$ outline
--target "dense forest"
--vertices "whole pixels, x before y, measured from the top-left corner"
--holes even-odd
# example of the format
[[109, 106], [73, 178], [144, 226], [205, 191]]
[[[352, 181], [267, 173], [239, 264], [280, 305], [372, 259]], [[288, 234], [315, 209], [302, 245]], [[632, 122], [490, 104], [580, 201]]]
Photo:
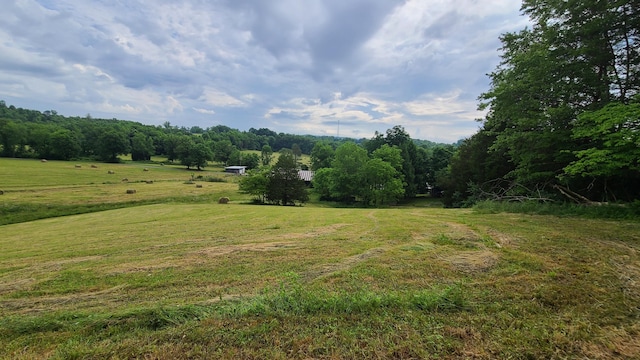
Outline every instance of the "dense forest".
[[333, 138], [277, 133], [268, 129], [251, 129], [247, 131], [241, 131], [220, 125], [205, 129], [195, 126], [191, 128], [172, 126], [168, 121], [161, 126], [152, 126], [130, 121], [114, 119], [97, 119], [90, 116], [82, 117], [65, 117], [52, 110], [42, 112], [10, 106], [0, 99], [0, 156], [7, 157], [45, 158], [49, 159], [68, 160], [78, 158], [93, 158], [103, 161], [117, 161], [117, 155], [131, 154], [133, 161], [149, 160], [152, 155], [166, 155], [171, 160], [180, 160], [179, 151], [204, 143], [214, 156], [210, 159], [226, 164], [234, 150], [260, 150], [267, 144], [273, 151], [298, 147], [304, 153], [309, 154], [315, 143], [320, 140], [333, 141]]
[[453, 158], [448, 171], [439, 178], [439, 185], [446, 189], [445, 200], [449, 206], [462, 206], [482, 199], [501, 200], [535, 199], [539, 201], [568, 201], [582, 203], [630, 201], [640, 199], [640, 88], [640, 1], [582, 0], [523, 0], [522, 11], [531, 18], [532, 27], [502, 36], [502, 63], [490, 74], [491, 88], [480, 96], [481, 108], [489, 110], [479, 132], [463, 142]]

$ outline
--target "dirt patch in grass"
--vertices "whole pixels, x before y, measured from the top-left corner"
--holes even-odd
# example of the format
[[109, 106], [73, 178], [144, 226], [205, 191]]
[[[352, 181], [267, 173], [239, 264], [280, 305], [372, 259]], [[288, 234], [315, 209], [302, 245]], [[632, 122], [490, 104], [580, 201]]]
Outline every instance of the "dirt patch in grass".
[[368, 259], [378, 256], [386, 251], [384, 248], [375, 248], [367, 251], [366, 252], [351, 256], [337, 263], [325, 264], [315, 269], [308, 271], [303, 277], [306, 281], [311, 281], [318, 278], [326, 277], [338, 272], [347, 270], [359, 263]]
[[461, 342], [462, 347], [456, 351], [455, 358], [472, 359], [490, 359], [491, 357], [487, 352], [485, 348], [487, 346], [483, 342], [481, 333], [472, 327], [468, 326], [461, 327], [455, 326], [444, 326], [442, 330], [443, 334], [447, 337], [455, 339]]
[[99, 255], [95, 255], [97, 256], [90, 256], [71, 258], [58, 260], [56, 261], [48, 262], [47, 264], [55, 265], [59, 265], [73, 263], [77, 263], [81, 262], [99, 260], [103, 258], [105, 256]]
[[250, 298], [256, 295], [252, 294], [225, 294], [197, 303], [200, 305], [205, 305], [218, 303], [224, 301], [238, 301]]
[[298, 248], [298, 244], [294, 242], [272, 242], [268, 243], [258, 243], [235, 245], [231, 245], [211, 247], [199, 250], [195, 254], [204, 255], [211, 257], [224, 255], [236, 252], [248, 251], [261, 252], [283, 250]]
[[307, 234], [309, 234], [315, 236], [317, 236], [329, 234], [334, 232], [345, 227], [351, 226], [354, 224], [341, 223], [337, 223], [339, 224], [333, 224], [326, 226], [313, 229], [312, 231]]
[[113, 298], [122, 297], [121, 289], [122, 291], [127, 285], [119, 285], [111, 288], [96, 291], [67, 294], [55, 296], [47, 296], [16, 299], [8, 299], [0, 301], [0, 308], [20, 314], [36, 313], [50, 311], [53, 309], [58, 309], [63, 306], [79, 304], [83, 307], [89, 307], [103, 305], [108, 302], [113, 302]]
[[22, 278], [14, 280], [0, 282], [0, 294], [5, 294], [3, 293], [20, 290], [27, 288], [36, 282], [36, 278]]
[[602, 329], [601, 334], [602, 336], [594, 342], [583, 343], [581, 347], [583, 352], [588, 358], [595, 359], [609, 359], [618, 358], [635, 359], [640, 358], [640, 325], [635, 325], [627, 330], [611, 326]]
[[25, 267], [7, 273], [0, 277], [0, 294], [7, 292], [26, 289], [37, 281], [36, 278], [42, 274], [50, 274], [62, 270], [63, 265], [99, 260], [103, 258], [103, 256], [86, 256], [84, 257], [70, 258], [40, 263], [35, 263]]
[[497, 254], [489, 250], [484, 250], [480, 251], [471, 251], [459, 252], [453, 255], [443, 258], [443, 260], [453, 265], [457, 270], [468, 273], [486, 271], [495, 266], [499, 258]]
[[148, 272], [161, 271], [171, 269], [176, 267], [181, 264], [169, 262], [169, 263], [156, 264], [152, 265], [142, 265], [139, 263], [124, 263], [110, 269], [112, 270], [108, 272], [108, 275], [124, 274], [128, 273], [141, 272]]
[[195, 264], [202, 263], [202, 258], [217, 257], [235, 253], [246, 252], [263, 252], [296, 249], [300, 247], [298, 243], [294, 242], [268, 242], [266, 243], [256, 243], [232, 245], [223, 245], [203, 248], [193, 252], [189, 253], [185, 256], [153, 260], [153, 263], [144, 264], [139, 262], [121, 264], [116, 267], [111, 269], [110, 274], [117, 274], [137, 272], [151, 272], [184, 267]]
[[501, 233], [494, 229], [487, 229], [486, 231], [487, 235], [489, 235], [496, 245], [498, 248], [511, 246], [514, 242], [515, 241], [511, 236]]
[[629, 256], [624, 256], [618, 261], [611, 260], [612, 265], [616, 270], [619, 278], [623, 284], [623, 288], [622, 290], [626, 296], [637, 301], [640, 300], [640, 264], [637, 263], [633, 264], [625, 263], [622, 261], [629, 261]]
[[463, 224], [455, 223], [444, 223], [445, 226], [452, 230], [444, 233], [449, 236], [453, 239], [461, 239], [473, 241], [477, 241], [481, 239], [480, 235], [469, 227]]
[[333, 224], [328, 226], [316, 228], [308, 232], [304, 233], [294, 233], [280, 234], [266, 239], [288, 239], [286, 240], [301, 239], [314, 238], [320, 236], [331, 234], [345, 227], [353, 225], [351, 224]]

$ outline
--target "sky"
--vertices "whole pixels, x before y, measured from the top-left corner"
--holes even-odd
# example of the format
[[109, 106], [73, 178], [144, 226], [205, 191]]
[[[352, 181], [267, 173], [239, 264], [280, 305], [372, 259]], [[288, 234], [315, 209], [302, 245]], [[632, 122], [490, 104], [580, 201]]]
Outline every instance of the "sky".
[[148, 124], [206, 128], [222, 124], [240, 130], [267, 128], [277, 132], [359, 138], [370, 138], [399, 124], [414, 138], [450, 144], [477, 132], [484, 113], [477, 110], [479, 95], [490, 88], [488, 75], [500, 63], [500, 34], [523, 29], [528, 25], [517, 0], [63, 0], [2, 0], [2, 20], [0, 24], [0, 98], [8, 105], [43, 111], [56, 110], [60, 115], [129, 120]]

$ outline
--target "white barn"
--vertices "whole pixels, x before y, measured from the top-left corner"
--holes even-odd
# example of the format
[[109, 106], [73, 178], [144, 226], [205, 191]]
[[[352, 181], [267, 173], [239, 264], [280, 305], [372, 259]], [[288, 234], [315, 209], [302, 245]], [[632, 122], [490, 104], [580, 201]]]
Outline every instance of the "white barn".
[[229, 167], [225, 167], [225, 172], [230, 173], [242, 175], [246, 173], [246, 166], [227, 166]]

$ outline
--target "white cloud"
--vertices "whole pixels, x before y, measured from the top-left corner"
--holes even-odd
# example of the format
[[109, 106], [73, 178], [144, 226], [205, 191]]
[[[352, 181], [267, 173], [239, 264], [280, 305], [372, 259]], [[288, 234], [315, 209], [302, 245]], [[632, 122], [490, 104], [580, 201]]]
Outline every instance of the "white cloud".
[[110, 83], [114, 83], [115, 81], [111, 76], [95, 66], [78, 64], [73, 64], [72, 67], [84, 74], [88, 74], [92, 75], [96, 78], [99, 79], [101, 78], [106, 80]]
[[202, 101], [209, 105], [217, 107], [231, 107], [242, 106], [246, 105], [244, 102], [224, 92], [211, 88], [205, 88], [204, 92], [200, 99]]
[[215, 113], [215, 122], [243, 130], [265, 127], [281, 132], [337, 135], [339, 122], [341, 136], [371, 136], [376, 131], [383, 131], [395, 125], [402, 125], [414, 136], [452, 140], [470, 135], [477, 130], [476, 97], [489, 86], [486, 76], [498, 63], [499, 33], [524, 28], [527, 19], [518, 16], [519, 3], [511, 0], [409, 0], [295, 1], [220, 0], [213, 2], [193, 1], [147, 3], [142, 1], [106, 2], [94, 0], [23, 0], [5, 4], [0, 30], [0, 95], [7, 104], [36, 109], [55, 109], [62, 114], [113, 117], [155, 124], [167, 121], [179, 126], [210, 126]]
[[466, 101], [460, 99], [461, 90], [443, 94], [436, 94], [432, 93], [422, 95], [415, 100], [402, 103], [402, 105], [408, 114], [418, 116], [432, 116], [454, 115], [466, 120], [472, 120], [480, 116], [480, 112], [473, 109], [476, 105], [475, 101]]
[[192, 109], [197, 112], [202, 114], [213, 115], [215, 114], [215, 111], [210, 109], [206, 109], [193, 107]]

